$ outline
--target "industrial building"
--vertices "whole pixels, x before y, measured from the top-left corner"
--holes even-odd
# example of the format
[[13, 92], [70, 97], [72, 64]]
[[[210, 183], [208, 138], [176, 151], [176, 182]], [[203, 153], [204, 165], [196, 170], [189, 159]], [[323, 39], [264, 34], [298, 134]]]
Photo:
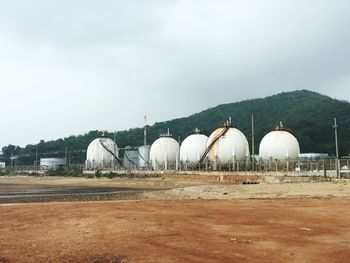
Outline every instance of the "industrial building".
[[64, 158], [41, 158], [40, 161], [40, 169], [43, 170], [55, 170], [58, 168], [66, 166], [66, 159]]
[[299, 153], [298, 159], [303, 160], [312, 160], [325, 159], [330, 158], [329, 154], [325, 153], [301, 153], [300, 155]]

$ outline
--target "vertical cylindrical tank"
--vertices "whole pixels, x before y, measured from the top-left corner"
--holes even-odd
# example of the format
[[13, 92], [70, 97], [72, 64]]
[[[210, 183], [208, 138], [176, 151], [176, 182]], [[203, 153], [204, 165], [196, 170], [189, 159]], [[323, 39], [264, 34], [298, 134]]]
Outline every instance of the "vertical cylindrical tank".
[[179, 155], [179, 143], [175, 139], [171, 138], [170, 133], [163, 135], [154, 142], [151, 147], [150, 152], [150, 159], [153, 169], [158, 170], [178, 169]]
[[145, 169], [143, 168], [148, 168], [150, 164], [150, 152], [151, 146], [149, 145], [144, 145], [140, 147], [139, 146], [138, 153], [138, 163], [139, 167]]
[[138, 153], [138, 149], [135, 149], [130, 147], [126, 147], [124, 151], [124, 158], [123, 163], [125, 168], [130, 169], [136, 169], [138, 166], [138, 158], [139, 154]]

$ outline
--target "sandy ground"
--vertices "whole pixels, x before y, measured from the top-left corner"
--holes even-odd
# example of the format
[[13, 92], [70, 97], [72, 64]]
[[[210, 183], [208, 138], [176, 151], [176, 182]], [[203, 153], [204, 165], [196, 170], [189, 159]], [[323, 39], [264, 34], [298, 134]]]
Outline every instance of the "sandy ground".
[[241, 262], [246, 261], [265, 262], [348, 262], [350, 255], [350, 198], [333, 198], [326, 199], [232, 200], [210, 201], [199, 200], [175, 201], [121, 201], [74, 203], [62, 203], [15, 205], [0, 205], [0, 262]]
[[65, 202], [22, 204], [0, 204], [0, 262], [243, 262], [348, 262], [350, 255], [350, 184], [345, 181], [334, 183], [277, 184], [246, 185], [208, 184], [186, 181], [175, 181], [164, 179], [131, 180], [127, 179], [82, 179], [14, 177], [16, 178], [0, 178], [0, 191], [12, 192], [55, 187], [81, 186], [98, 187], [118, 187], [151, 188], [158, 191], [140, 193], [135, 200], [126, 200], [91, 202]]
[[305, 183], [271, 184], [234, 185], [224, 184], [211, 184], [183, 187], [156, 192], [149, 192], [141, 194], [142, 199], [163, 200], [203, 199], [242, 199], [281, 198], [312, 197], [310, 198], [323, 197], [350, 197], [350, 182], [323, 182], [319, 183]]
[[[112, 192], [116, 189], [133, 189], [139, 193], [130, 197], [129, 199], [146, 200], [172, 200], [195, 199], [237, 199], [247, 198], [251, 199], [268, 198], [318, 197], [350, 197], [350, 180], [340, 180], [332, 182], [294, 183], [270, 184], [240, 184], [218, 183], [206, 183], [202, 181], [172, 179], [164, 178], [148, 178], [144, 179], [116, 178], [112, 179], [102, 178], [97, 179], [54, 177], [8, 176], [4, 177], [0, 177], [0, 203], [1, 201], [1, 195], [11, 194], [53, 192], [61, 190], [76, 192], [83, 189], [91, 190], [91, 192], [97, 191]], [[117, 195], [114, 199], [118, 199]]]

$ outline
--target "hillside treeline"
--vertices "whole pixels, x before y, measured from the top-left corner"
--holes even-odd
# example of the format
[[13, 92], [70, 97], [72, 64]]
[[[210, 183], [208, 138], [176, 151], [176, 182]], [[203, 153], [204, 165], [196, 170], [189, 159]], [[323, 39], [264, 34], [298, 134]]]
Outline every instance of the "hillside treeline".
[[[338, 133], [340, 154], [344, 156], [350, 154], [350, 103], [333, 99], [317, 93], [305, 90], [287, 92], [264, 98], [220, 105], [186, 117], [158, 123], [148, 127], [148, 142], [152, 142], [169, 128], [174, 138], [182, 140], [190, 134], [195, 127], [201, 128], [204, 134], [208, 135], [217, 127], [231, 117], [233, 125], [242, 131], [250, 142], [251, 138], [251, 114], [254, 114], [255, 124], [255, 136], [256, 154], [258, 150], [258, 146], [263, 136], [274, 128], [281, 121], [288, 127], [292, 129], [300, 142], [301, 152], [318, 152], [334, 154], [335, 150], [333, 122], [333, 118], [337, 117], [339, 128]], [[38, 159], [44, 157], [67, 157], [71, 163], [79, 164], [84, 162], [88, 145], [92, 140], [103, 133], [96, 130], [82, 135], [73, 136], [53, 141], [41, 141], [36, 145], [28, 145], [23, 148], [12, 145], [3, 147], [3, 159], [9, 164], [10, 156], [17, 156], [16, 165], [32, 165], [36, 159], [36, 152], [38, 152]], [[116, 142], [120, 148], [127, 146], [138, 146], [143, 144], [143, 127], [115, 132]], [[113, 139], [115, 133], [108, 131], [105, 135]]]

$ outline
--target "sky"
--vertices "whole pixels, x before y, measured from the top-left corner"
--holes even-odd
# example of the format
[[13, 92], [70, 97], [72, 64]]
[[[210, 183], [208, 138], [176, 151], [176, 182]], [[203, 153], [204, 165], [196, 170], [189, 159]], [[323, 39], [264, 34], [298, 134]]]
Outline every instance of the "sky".
[[148, 124], [186, 116], [220, 104], [273, 95], [279, 92], [308, 89], [343, 100], [350, 100], [350, 1], [344, 0], [250, 0], [246, 1], [236, 0], [146, 0], [111, 0], [56, 0], [0, 0], [0, 98], [1, 104], [0, 147], [10, 144], [23, 146], [38, 143], [40, 139], [51, 140], [85, 133], [91, 130], [104, 130], [115, 131], [144, 126], [144, 115], [148, 117]]

